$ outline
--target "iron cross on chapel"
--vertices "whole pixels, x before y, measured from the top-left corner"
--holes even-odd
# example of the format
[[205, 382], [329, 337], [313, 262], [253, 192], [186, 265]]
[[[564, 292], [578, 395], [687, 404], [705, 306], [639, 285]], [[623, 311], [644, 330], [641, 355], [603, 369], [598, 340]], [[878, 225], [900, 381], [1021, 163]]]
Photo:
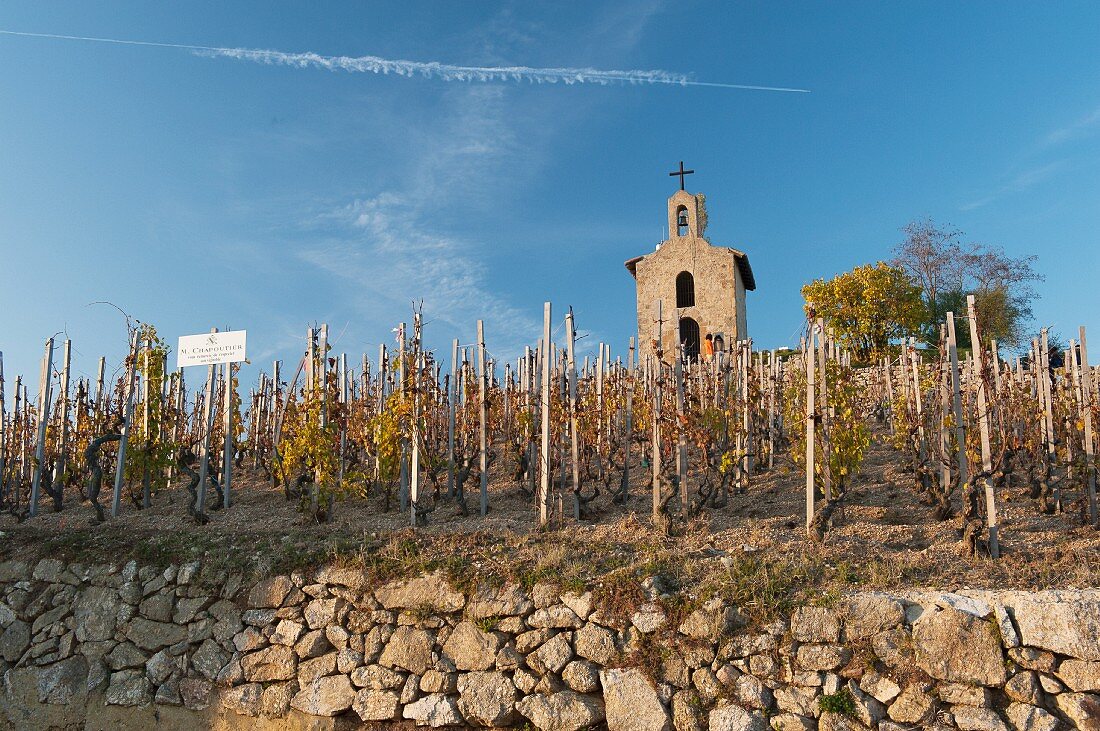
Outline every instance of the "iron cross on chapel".
[[694, 174], [695, 170], [685, 170], [683, 161], [680, 161], [679, 165], [679, 169], [680, 170], [668, 173], [670, 177], [680, 177], [680, 190], [685, 190], [684, 177], [687, 175]]

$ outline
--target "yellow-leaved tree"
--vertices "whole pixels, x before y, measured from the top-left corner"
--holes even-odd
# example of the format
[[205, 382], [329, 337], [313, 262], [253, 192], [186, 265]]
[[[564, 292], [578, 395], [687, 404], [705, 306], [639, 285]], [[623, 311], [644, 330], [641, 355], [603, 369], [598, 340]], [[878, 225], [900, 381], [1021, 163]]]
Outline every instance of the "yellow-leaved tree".
[[822, 318], [838, 340], [861, 361], [868, 361], [882, 355], [891, 341], [915, 334], [924, 320], [925, 308], [919, 286], [900, 268], [879, 262], [860, 266], [827, 280], [819, 279], [803, 286], [801, 292], [805, 301], [804, 307], [810, 319]]

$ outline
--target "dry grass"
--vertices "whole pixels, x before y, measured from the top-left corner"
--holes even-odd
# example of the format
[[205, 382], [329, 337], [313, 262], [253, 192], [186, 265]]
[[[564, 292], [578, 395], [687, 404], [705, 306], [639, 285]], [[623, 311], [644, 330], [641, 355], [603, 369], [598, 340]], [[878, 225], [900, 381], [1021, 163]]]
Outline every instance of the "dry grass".
[[635, 468], [630, 502], [617, 507], [604, 495], [595, 502], [596, 518], [587, 524], [556, 518], [550, 531], [536, 530], [534, 504], [500, 473], [491, 481], [489, 516], [462, 516], [444, 500], [432, 514], [427, 528], [410, 529], [406, 513], [382, 512], [380, 500], [349, 499], [337, 504], [333, 521], [322, 526], [308, 520], [281, 494], [247, 473], [236, 481], [233, 508], [213, 514], [210, 524], [198, 527], [186, 517], [186, 492], [173, 488], [155, 496], [153, 508], [143, 512], [127, 505], [119, 518], [93, 525], [91, 508], [80, 504], [18, 524], [9, 516], [0, 517], [0, 558], [54, 556], [87, 563], [117, 563], [131, 558], [156, 565], [200, 559], [211, 581], [228, 573], [258, 576], [304, 569], [330, 560], [361, 566], [375, 583], [426, 570], [442, 570], [464, 589], [482, 583], [554, 581], [566, 589], [593, 588], [606, 611], [625, 612], [642, 600], [637, 584], [652, 575], [676, 589], [684, 607], [718, 594], [736, 603], [751, 620], [763, 621], [797, 602], [831, 603], [845, 590], [861, 588], [892, 589], [927, 586], [948, 590], [964, 587], [1039, 588], [1100, 585], [1100, 536], [1071, 511], [1061, 515], [1042, 515], [1021, 486], [999, 495], [1003, 557], [998, 561], [967, 558], [960, 552], [961, 520], [935, 522], [930, 509], [919, 502], [895, 452], [875, 445], [860, 476], [852, 483], [847, 505], [821, 546], [803, 540], [803, 479], [789, 464], [755, 478], [747, 494], [732, 497], [728, 505], [682, 527], [673, 538], [653, 527], [648, 517], [649, 497], [645, 471]]

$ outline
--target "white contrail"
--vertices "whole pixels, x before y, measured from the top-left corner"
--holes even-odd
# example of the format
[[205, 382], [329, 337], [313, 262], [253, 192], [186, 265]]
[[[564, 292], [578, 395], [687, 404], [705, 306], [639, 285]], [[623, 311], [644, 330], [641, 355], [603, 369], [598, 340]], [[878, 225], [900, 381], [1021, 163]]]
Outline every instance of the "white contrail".
[[183, 49], [205, 57], [221, 57], [272, 65], [282, 65], [300, 68], [317, 68], [355, 73], [392, 74], [410, 77], [418, 76], [446, 81], [528, 81], [534, 83], [589, 83], [601, 85], [620, 84], [657, 84], [800, 93], [809, 93], [807, 89], [699, 81], [694, 80], [688, 75], [658, 70], [604, 70], [589, 68], [538, 68], [522, 66], [499, 67], [463, 66], [432, 62], [387, 59], [374, 56], [325, 56], [310, 52], [292, 53], [268, 50], [216, 47], [40, 33], [0, 30], [3, 35]]

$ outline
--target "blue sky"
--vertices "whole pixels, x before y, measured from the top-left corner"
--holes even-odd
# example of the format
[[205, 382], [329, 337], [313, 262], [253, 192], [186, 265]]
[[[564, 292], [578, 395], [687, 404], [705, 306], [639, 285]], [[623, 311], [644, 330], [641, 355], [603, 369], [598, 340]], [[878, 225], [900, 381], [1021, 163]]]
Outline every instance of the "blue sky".
[[807, 88], [809, 94], [655, 85], [473, 83], [259, 64], [172, 49], [0, 35], [0, 336], [9, 384], [18, 371], [35, 379], [43, 339], [65, 329], [73, 340], [78, 373], [91, 373], [100, 354], [117, 363], [126, 344], [120, 315], [104, 299], [157, 326], [168, 339], [217, 327], [247, 328], [253, 362], [297, 359], [309, 324], [328, 322], [341, 352], [374, 354], [416, 300], [425, 300], [426, 339], [446, 354], [452, 337], [472, 342], [476, 318], [485, 318], [489, 349], [503, 357], [538, 337], [543, 301], [576, 309], [578, 327], [622, 353], [635, 327], [633, 282], [622, 262], [651, 250], [664, 233], [665, 200], [677, 186], [666, 174], [681, 159], [697, 171], [687, 187], [707, 194], [712, 241], [747, 251], [760, 288], [749, 296], [749, 329], [758, 347], [779, 347], [798, 337], [802, 283], [888, 256], [907, 221], [928, 216], [1015, 255], [1036, 254], [1045, 280], [1034, 314], [1068, 338], [1082, 323], [1100, 334], [1093, 293], [1100, 226], [1100, 5], [1093, 3], [526, 3], [44, 3], [7, 0], [0, 8], [2, 30], [473, 65], [665, 70], [705, 81]]

